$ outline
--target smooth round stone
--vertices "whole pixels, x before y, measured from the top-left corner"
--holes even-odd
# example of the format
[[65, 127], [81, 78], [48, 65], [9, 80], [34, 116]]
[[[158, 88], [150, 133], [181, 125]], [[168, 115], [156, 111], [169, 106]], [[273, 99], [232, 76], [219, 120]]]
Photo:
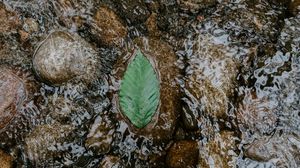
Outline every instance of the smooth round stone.
[[26, 90], [25, 85], [21, 79], [11, 71], [8, 69], [4, 68], [0, 68], [0, 129], [2, 129], [7, 125], [8, 125], [17, 113], [19, 109], [23, 104], [23, 103], [26, 98], [27, 94]]
[[40, 45], [37, 49], [34, 55], [33, 62], [33, 66], [37, 76], [41, 78], [44, 82], [55, 85], [59, 85], [68, 81], [74, 78], [82, 80], [86, 82], [90, 81], [95, 75], [96, 71], [96, 66], [100, 64], [97, 59], [97, 54], [95, 50], [90, 45], [77, 35], [62, 31], [57, 31], [50, 34]]

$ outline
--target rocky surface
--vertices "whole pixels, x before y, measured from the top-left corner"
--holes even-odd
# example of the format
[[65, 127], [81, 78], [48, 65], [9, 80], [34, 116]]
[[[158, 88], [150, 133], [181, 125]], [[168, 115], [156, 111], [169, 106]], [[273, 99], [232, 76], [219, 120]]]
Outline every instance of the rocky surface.
[[15, 12], [11, 11], [8, 10], [5, 5], [1, 2], [0, 5], [0, 23], [1, 21], [0, 32], [2, 33], [6, 33], [14, 31], [20, 26], [20, 22], [19, 17]]
[[167, 160], [166, 160], [168, 167], [173, 168], [180, 168], [184, 167], [191, 168], [196, 167], [198, 160], [199, 154], [199, 150], [198, 145], [196, 141], [192, 141], [184, 140], [183, 141], [179, 141], [174, 143], [169, 150], [167, 156]]
[[[4, 154], [0, 152], [0, 167], [4, 165], [1, 158], [8, 158], [9, 167], [187, 167], [299, 167], [299, 137], [300, 133], [299, 96], [299, 19], [298, 0], [168, 0], [134, 1], [104, 0], [100, 1], [88, 0], [27, 1], [19, 0], [6, 0], [0, 3], [0, 89], [0, 148], [5, 150]], [[141, 49], [158, 73], [161, 86], [160, 106], [148, 126], [141, 129], [135, 128], [119, 109], [117, 96], [120, 82], [135, 49]], [[30, 74], [36, 72], [35, 80]]]
[[33, 62], [33, 66], [37, 76], [47, 83], [58, 85], [67, 82], [75, 77], [83, 80], [89, 82], [93, 78], [96, 73], [96, 68], [99, 67], [99, 61], [97, 57], [97, 54], [93, 48], [86, 42], [77, 35], [66, 32], [61, 31], [57, 31], [50, 34], [40, 45], [37, 49], [34, 55]]
[[[295, 37], [299, 37], [298, 33], [299, 33], [298, 29], [294, 29], [298, 23], [297, 21], [297, 17], [293, 17], [285, 20], [285, 25], [279, 37], [278, 44], [278, 49], [274, 54], [269, 56], [263, 63], [261, 66], [254, 71], [256, 95], [259, 97], [265, 97], [269, 101], [266, 107], [271, 107], [273, 112], [271, 114], [277, 116], [276, 127], [271, 133], [257, 136], [256, 132], [248, 133], [245, 131], [242, 132], [243, 138], [245, 145], [245, 155], [249, 158], [249, 162], [254, 165], [267, 165], [265, 163], [273, 165], [276, 167], [299, 167], [299, 128], [295, 125], [299, 125], [299, 107], [296, 105], [299, 100], [298, 89], [299, 75], [299, 58], [298, 54], [299, 42]], [[272, 117], [268, 117], [269, 122]], [[257, 122], [260, 126], [264, 125]], [[280, 86], [279, 91], [277, 86]]]
[[119, 17], [120, 16], [117, 16], [113, 10], [106, 6], [100, 6], [97, 10], [94, 16], [93, 30], [95, 35], [99, 38], [102, 43], [106, 45], [121, 45], [122, 42], [127, 35], [127, 29], [124, 25]]
[[14, 160], [12, 156], [8, 154], [1, 150], [0, 151], [0, 164], [2, 168], [13, 168], [13, 160]]

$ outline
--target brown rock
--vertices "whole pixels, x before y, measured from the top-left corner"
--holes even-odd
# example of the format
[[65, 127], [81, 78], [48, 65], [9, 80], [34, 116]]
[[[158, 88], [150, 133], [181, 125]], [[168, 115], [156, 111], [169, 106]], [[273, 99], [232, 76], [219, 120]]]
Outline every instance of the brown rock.
[[299, 142], [300, 144], [300, 139], [299, 134], [288, 134], [276, 132], [276, 133], [272, 135], [272, 137], [268, 136], [260, 137], [251, 143], [245, 146], [244, 145], [245, 151], [245, 155], [246, 157], [256, 161], [263, 162], [273, 162], [276, 167], [299, 167], [300, 163], [300, 147]]
[[157, 15], [156, 13], [152, 13], [148, 19], [147, 18], [146, 24], [148, 31], [148, 32], [150, 36], [154, 36], [157, 37], [161, 35], [161, 34], [158, 28], [157, 23]]
[[38, 31], [39, 29], [39, 25], [36, 21], [35, 19], [31, 18], [26, 18], [24, 21], [23, 29], [28, 33], [33, 33]]
[[168, 167], [173, 168], [192, 168], [196, 167], [198, 160], [199, 154], [199, 150], [198, 145], [196, 141], [192, 141], [184, 140], [183, 141], [179, 141], [174, 143], [173, 145], [169, 150], [167, 156], [167, 160], [166, 160]]
[[[271, 4], [266, 0], [252, 0], [250, 1], [241, 1], [239, 5], [243, 8], [235, 8], [232, 10], [223, 14], [221, 21], [225, 25], [229, 24], [234, 25], [231, 29], [236, 33], [231, 36], [236, 36], [238, 41], [251, 41], [255, 39], [271, 41], [276, 41], [278, 34], [280, 31], [278, 28], [282, 22], [281, 17], [283, 17], [284, 9], [284, 5], [278, 6], [278, 10], [274, 10]], [[271, 11], [272, 15], [268, 15]]]
[[119, 45], [126, 36], [127, 34], [127, 30], [122, 23], [120, 19], [114, 12], [114, 11], [109, 8], [105, 6], [100, 6], [102, 7], [99, 7], [94, 17], [95, 22], [93, 26], [93, 30], [94, 30], [97, 37], [106, 45]]
[[181, 8], [181, 9], [192, 12], [192, 13], [196, 13], [200, 11], [199, 10], [210, 7], [216, 4], [218, 2], [215, 0], [177, 0], [178, 3]]
[[96, 51], [90, 45], [77, 35], [66, 32], [61, 31], [57, 31], [50, 34], [40, 45], [37, 49], [34, 55], [33, 62], [33, 66], [36, 73], [40, 78], [46, 82], [54, 85], [58, 85], [67, 82], [73, 78], [80, 79], [88, 83], [90, 81], [95, 77], [97, 67], [99, 64]]
[[27, 96], [26, 83], [25, 85], [24, 81], [11, 70], [6, 68], [0, 68], [0, 130], [10, 123], [10, 122], [14, 117], [20, 109], [20, 108], [23, 104]]
[[12, 168], [13, 166], [13, 157], [10, 155], [5, 153], [4, 151], [0, 150], [0, 162], [1, 168]]
[[194, 53], [188, 61], [189, 66], [186, 69], [185, 87], [184, 90], [186, 97], [183, 99], [186, 105], [183, 115], [185, 122], [185, 126], [188, 128], [197, 126], [199, 122], [194, 120], [200, 117], [200, 112], [204, 112], [208, 116], [219, 118], [226, 118], [227, 115], [229, 99], [233, 94], [237, 77], [239, 64], [230, 55], [230, 50], [221, 44], [214, 44], [212, 35], [201, 35], [194, 45]]
[[115, 156], [108, 155], [105, 157], [104, 158], [100, 164], [99, 168], [123, 168], [125, 167], [124, 164], [121, 159]]
[[0, 24], [1, 22], [0, 28], [0, 32], [3, 33], [7, 33], [16, 30], [20, 24], [17, 14], [13, 12], [7, 10], [4, 4], [0, 3]]
[[[140, 38], [135, 40], [135, 42], [139, 48], [144, 54], [153, 64], [154, 68], [158, 71], [160, 82], [160, 105], [157, 111], [152, 118], [151, 122], [143, 128], [139, 129], [133, 126], [128, 119], [124, 116], [119, 108], [118, 96], [118, 92], [114, 93], [114, 98], [113, 102], [118, 114], [118, 119], [123, 122], [124, 121], [128, 125], [130, 132], [138, 135], [142, 137], [144, 136], [157, 142], [167, 141], [171, 139], [175, 128], [176, 121], [180, 107], [180, 101], [179, 87], [176, 81], [176, 78], [179, 74], [179, 70], [175, 64], [177, 60], [177, 58], [174, 52], [170, 46], [164, 42], [154, 39], [145, 39]], [[116, 70], [114, 75], [117, 80], [121, 80], [125, 72], [130, 59], [135, 54], [128, 55], [119, 60], [115, 67]], [[116, 88], [119, 88], [118, 84], [116, 84]], [[129, 53], [133, 53], [131, 50]]]
[[72, 126], [66, 125], [61, 125], [57, 123], [50, 125], [41, 125], [36, 127], [25, 139], [25, 152], [27, 159], [31, 160], [34, 163], [41, 166], [45, 164], [49, 158], [54, 158], [52, 157], [59, 156], [63, 151], [56, 145], [63, 144], [67, 140], [69, 135], [73, 130]]
[[289, 12], [295, 15], [297, 15], [300, 11], [300, 0], [291, 0], [291, 1], [288, 8]]
[[115, 131], [114, 126], [112, 122], [108, 117], [109, 116], [98, 116], [95, 120], [93, 125], [91, 127], [88, 136], [87, 134], [87, 139], [85, 143], [85, 146], [88, 148], [92, 149], [98, 154], [104, 154], [109, 152], [111, 148], [111, 144], [113, 140], [113, 135]]
[[224, 131], [218, 136], [217, 136], [212, 140], [200, 147], [200, 159], [199, 164], [201, 168], [207, 168], [211, 167], [212, 162], [216, 168], [232, 168], [236, 166], [236, 159], [238, 155], [234, 152], [237, 148], [235, 140], [236, 139], [233, 135], [233, 132], [225, 131]]
[[150, 1], [138, 0], [121, 0], [123, 1], [116, 0], [112, 0], [112, 1], [115, 5], [117, 8], [118, 15], [129, 24], [139, 24], [145, 22], [148, 17], [149, 17], [150, 13], [148, 10], [147, 5]]

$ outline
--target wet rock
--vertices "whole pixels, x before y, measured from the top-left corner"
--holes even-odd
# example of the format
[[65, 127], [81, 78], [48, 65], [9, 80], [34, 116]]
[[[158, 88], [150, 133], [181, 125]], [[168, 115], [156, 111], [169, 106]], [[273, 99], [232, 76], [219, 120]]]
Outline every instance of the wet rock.
[[20, 26], [20, 22], [18, 17], [17, 14], [8, 10], [7, 9], [3, 3], [0, 3], [0, 23], [1, 21], [0, 32], [3, 33], [8, 33], [12, 31], [14, 31]]
[[[156, 39], [139, 38], [135, 40], [135, 43], [138, 47], [153, 64], [153, 65], [158, 72], [160, 81], [160, 105], [157, 111], [152, 118], [149, 124], [143, 128], [138, 129], [132, 125], [128, 119], [124, 116], [119, 108], [119, 103], [116, 98], [118, 97], [118, 92], [114, 93], [114, 99], [113, 101], [116, 112], [118, 114], [117, 119], [128, 127], [131, 133], [138, 135], [140, 137], [146, 137], [156, 142], [165, 142], [171, 139], [174, 131], [180, 107], [180, 100], [179, 87], [176, 81], [176, 77], [180, 74], [179, 70], [175, 64], [178, 59], [170, 46], [164, 42]], [[114, 76], [117, 79], [113, 79], [113, 81], [121, 81], [126, 70], [127, 65], [132, 56], [134, 55], [132, 51], [129, 51], [127, 55], [118, 61], [115, 67]], [[115, 88], [119, 88], [119, 84], [115, 83]]]
[[298, 37], [300, 36], [300, 32], [299, 28], [300, 24], [300, 14], [295, 17], [290, 18], [285, 20], [285, 24], [280, 34], [278, 42], [280, 46], [280, 48], [284, 53], [289, 52], [293, 52], [297, 53], [299, 51], [300, 47], [300, 41]]
[[218, 5], [218, 11], [211, 17], [215, 21], [220, 23], [219, 25], [230, 32], [232, 38], [239, 41], [244, 42], [249, 42], [253, 43], [262, 42], [276, 42], [277, 38], [279, 34], [282, 22], [282, 18], [284, 13], [284, 6], [277, 6], [276, 11], [269, 2], [265, 0], [260, 1], [256, 0], [254, 1], [240, 1], [232, 3], [222, 3]]
[[26, 32], [31, 33], [37, 32], [39, 29], [39, 25], [35, 19], [31, 18], [26, 18], [24, 21], [23, 28]]
[[203, 113], [208, 116], [220, 118], [226, 118], [228, 109], [229, 97], [233, 95], [239, 65], [235, 59], [231, 55], [230, 48], [226, 48], [226, 46], [221, 44], [213, 44], [215, 43], [211, 35], [204, 35], [199, 38], [194, 46], [193, 52], [188, 61], [189, 66], [186, 69], [185, 88], [183, 88], [186, 96], [183, 100], [186, 104], [183, 115], [186, 127], [195, 127], [198, 122], [194, 120], [200, 117]]
[[199, 150], [198, 145], [196, 141], [192, 141], [184, 140], [183, 141], [179, 141], [174, 143], [173, 145], [169, 150], [167, 156], [167, 160], [166, 160], [168, 167], [173, 168], [179, 168], [186, 167], [191, 168], [196, 167], [198, 160], [199, 154]]
[[107, 157], [106, 155], [100, 164], [100, 167], [98, 168], [123, 168], [125, 167], [124, 164], [121, 159], [115, 156], [109, 155], [107, 155]]
[[38, 85], [39, 84], [35, 83], [34, 77], [31, 73], [21, 69], [17, 67], [13, 67], [1, 65], [0, 70], [0, 143], [6, 148], [10, 148], [15, 145], [16, 142], [22, 141], [29, 128], [33, 126], [38, 120], [39, 113], [39, 109], [35, 105], [35, 98], [40, 97], [36, 95], [38, 89]]
[[55, 123], [56, 124], [46, 125], [42, 125], [38, 126], [33, 130], [29, 133], [25, 139], [25, 150], [26, 158], [35, 163], [36, 166], [49, 165], [47, 162], [50, 159], [52, 159], [59, 156], [60, 154], [69, 149], [64, 149], [63, 144], [68, 141], [66, 140], [68, 139], [70, 134], [73, 130], [72, 126], [66, 125], [62, 125]]
[[269, 134], [270, 133], [276, 128], [278, 117], [277, 118], [275, 107], [272, 107], [272, 103], [269, 101], [267, 97], [257, 97], [256, 93], [250, 90], [246, 91], [245, 96], [243, 100], [239, 106], [237, 116], [238, 121], [241, 128], [239, 129], [244, 130], [248, 129], [255, 133], [265, 134]]
[[278, 167], [299, 167], [300, 163], [300, 151], [299, 140], [299, 135], [293, 134], [286, 134], [280, 135], [278, 131], [271, 137], [262, 137], [256, 140], [252, 143], [245, 146], [245, 156], [256, 161], [265, 162], [270, 162], [274, 164]]
[[94, 33], [101, 41], [103, 43], [106, 45], [120, 45], [122, 41], [127, 35], [127, 29], [123, 24], [121, 20], [115, 13], [113, 10], [105, 6], [100, 6], [102, 7], [99, 7], [94, 17], [94, 22], [93, 29]]
[[68, 81], [74, 78], [82, 80], [88, 83], [95, 77], [97, 72], [96, 70], [99, 65], [99, 61], [97, 57], [97, 54], [93, 48], [86, 42], [77, 35], [66, 32], [61, 31], [57, 31], [50, 34], [40, 45], [37, 49], [34, 55], [33, 62], [33, 67], [38, 77], [47, 83], [55, 85], [59, 85]]
[[147, 29], [150, 36], [154, 36], [157, 37], [161, 35], [161, 34], [158, 28], [157, 23], [157, 15], [156, 13], [152, 13], [148, 19], [147, 18], [146, 25]]
[[0, 162], [1, 168], [12, 168], [13, 166], [13, 157], [8, 154], [7, 155], [4, 151], [0, 150]]
[[236, 167], [236, 160], [238, 155], [234, 152], [237, 150], [236, 141], [237, 138], [234, 137], [233, 132], [228, 131], [224, 131], [219, 134], [219, 136], [215, 136], [215, 138], [211, 140], [206, 144], [201, 145], [200, 148], [200, 158], [199, 163], [200, 167], [207, 168], [208, 168], [212, 165], [214, 165], [214, 167], [218, 167], [227, 168]]
[[295, 15], [299, 14], [300, 10], [300, 0], [291, 0], [291, 1], [288, 8], [289, 12]]
[[21, 79], [10, 70], [5, 68], [0, 68], [0, 129], [3, 129], [6, 125], [10, 123], [10, 122], [18, 112], [23, 104], [27, 96], [27, 93], [24, 81]]
[[113, 1], [117, 7], [119, 15], [120, 16], [129, 24], [136, 24], [145, 22], [148, 17], [149, 17], [150, 13], [147, 8], [145, 1], [141, 0], [134, 0], [136, 1], [129, 0], [125, 0], [121, 1], [121, 2], [117, 0], [113, 0]]
[[178, 4], [179, 4], [180, 8], [186, 11], [191, 11], [189, 12], [195, 13], [199, 12], [199, 10], [207, 8], [212, 6], [216, 4], [218, 2], [215, 0], [177, 0]]
[[95, 120], [88, 133], [86, 143], [85, 141], [85, 146], [90, 149], [93, 149], [98, 155], [107, 153], [110, 151], [112, 142], [113, 140], [113, 135], [115, 131], [114, 126], [112, 122], [108, 117], [109, 116], [98, 116]]
[[[189, 34], [188, 28], [191, 28], [191, 25], [192, 19], [190, 18], [186, 15], [180, 15], [180, 11], [178, 7], [179, 6], [174, 4], [168, 5], [166, 5], [164, 4], [169, 2], [169, 1], [164, 3], [162, 2], [161, 6], [165, 6], [160, 9], [157, 18], [157, 24], [160, 30], [163, 31], [167, 32], [171, 35], [177, 37], [183, 37]], [[163, 36], [168, 34], [166, 34], [166, 33], [162, 33]]]

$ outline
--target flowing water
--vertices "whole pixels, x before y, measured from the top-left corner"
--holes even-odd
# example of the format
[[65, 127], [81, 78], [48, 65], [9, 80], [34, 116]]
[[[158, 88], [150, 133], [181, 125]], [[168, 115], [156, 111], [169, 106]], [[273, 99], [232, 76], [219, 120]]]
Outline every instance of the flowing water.
[[[242, 0], [120, 0], [0, 0], [0, 165], [12, 164], [12, 167], [172, 167], [248, 167], [287, 167], [296, 168], [300, 166], [300, 19], [296, 7], [300, 1]], [[161, 95], [159, 108], [150, 125], [140, 130], [136, 128], [120, 113], [117, 96], [122, 74], [133, 51], [137, 47], [142, 48], [152, 57], [159, 73], [161, 82]], [[70, 59], [60, 60], [60, 55], [70, 55]]]

